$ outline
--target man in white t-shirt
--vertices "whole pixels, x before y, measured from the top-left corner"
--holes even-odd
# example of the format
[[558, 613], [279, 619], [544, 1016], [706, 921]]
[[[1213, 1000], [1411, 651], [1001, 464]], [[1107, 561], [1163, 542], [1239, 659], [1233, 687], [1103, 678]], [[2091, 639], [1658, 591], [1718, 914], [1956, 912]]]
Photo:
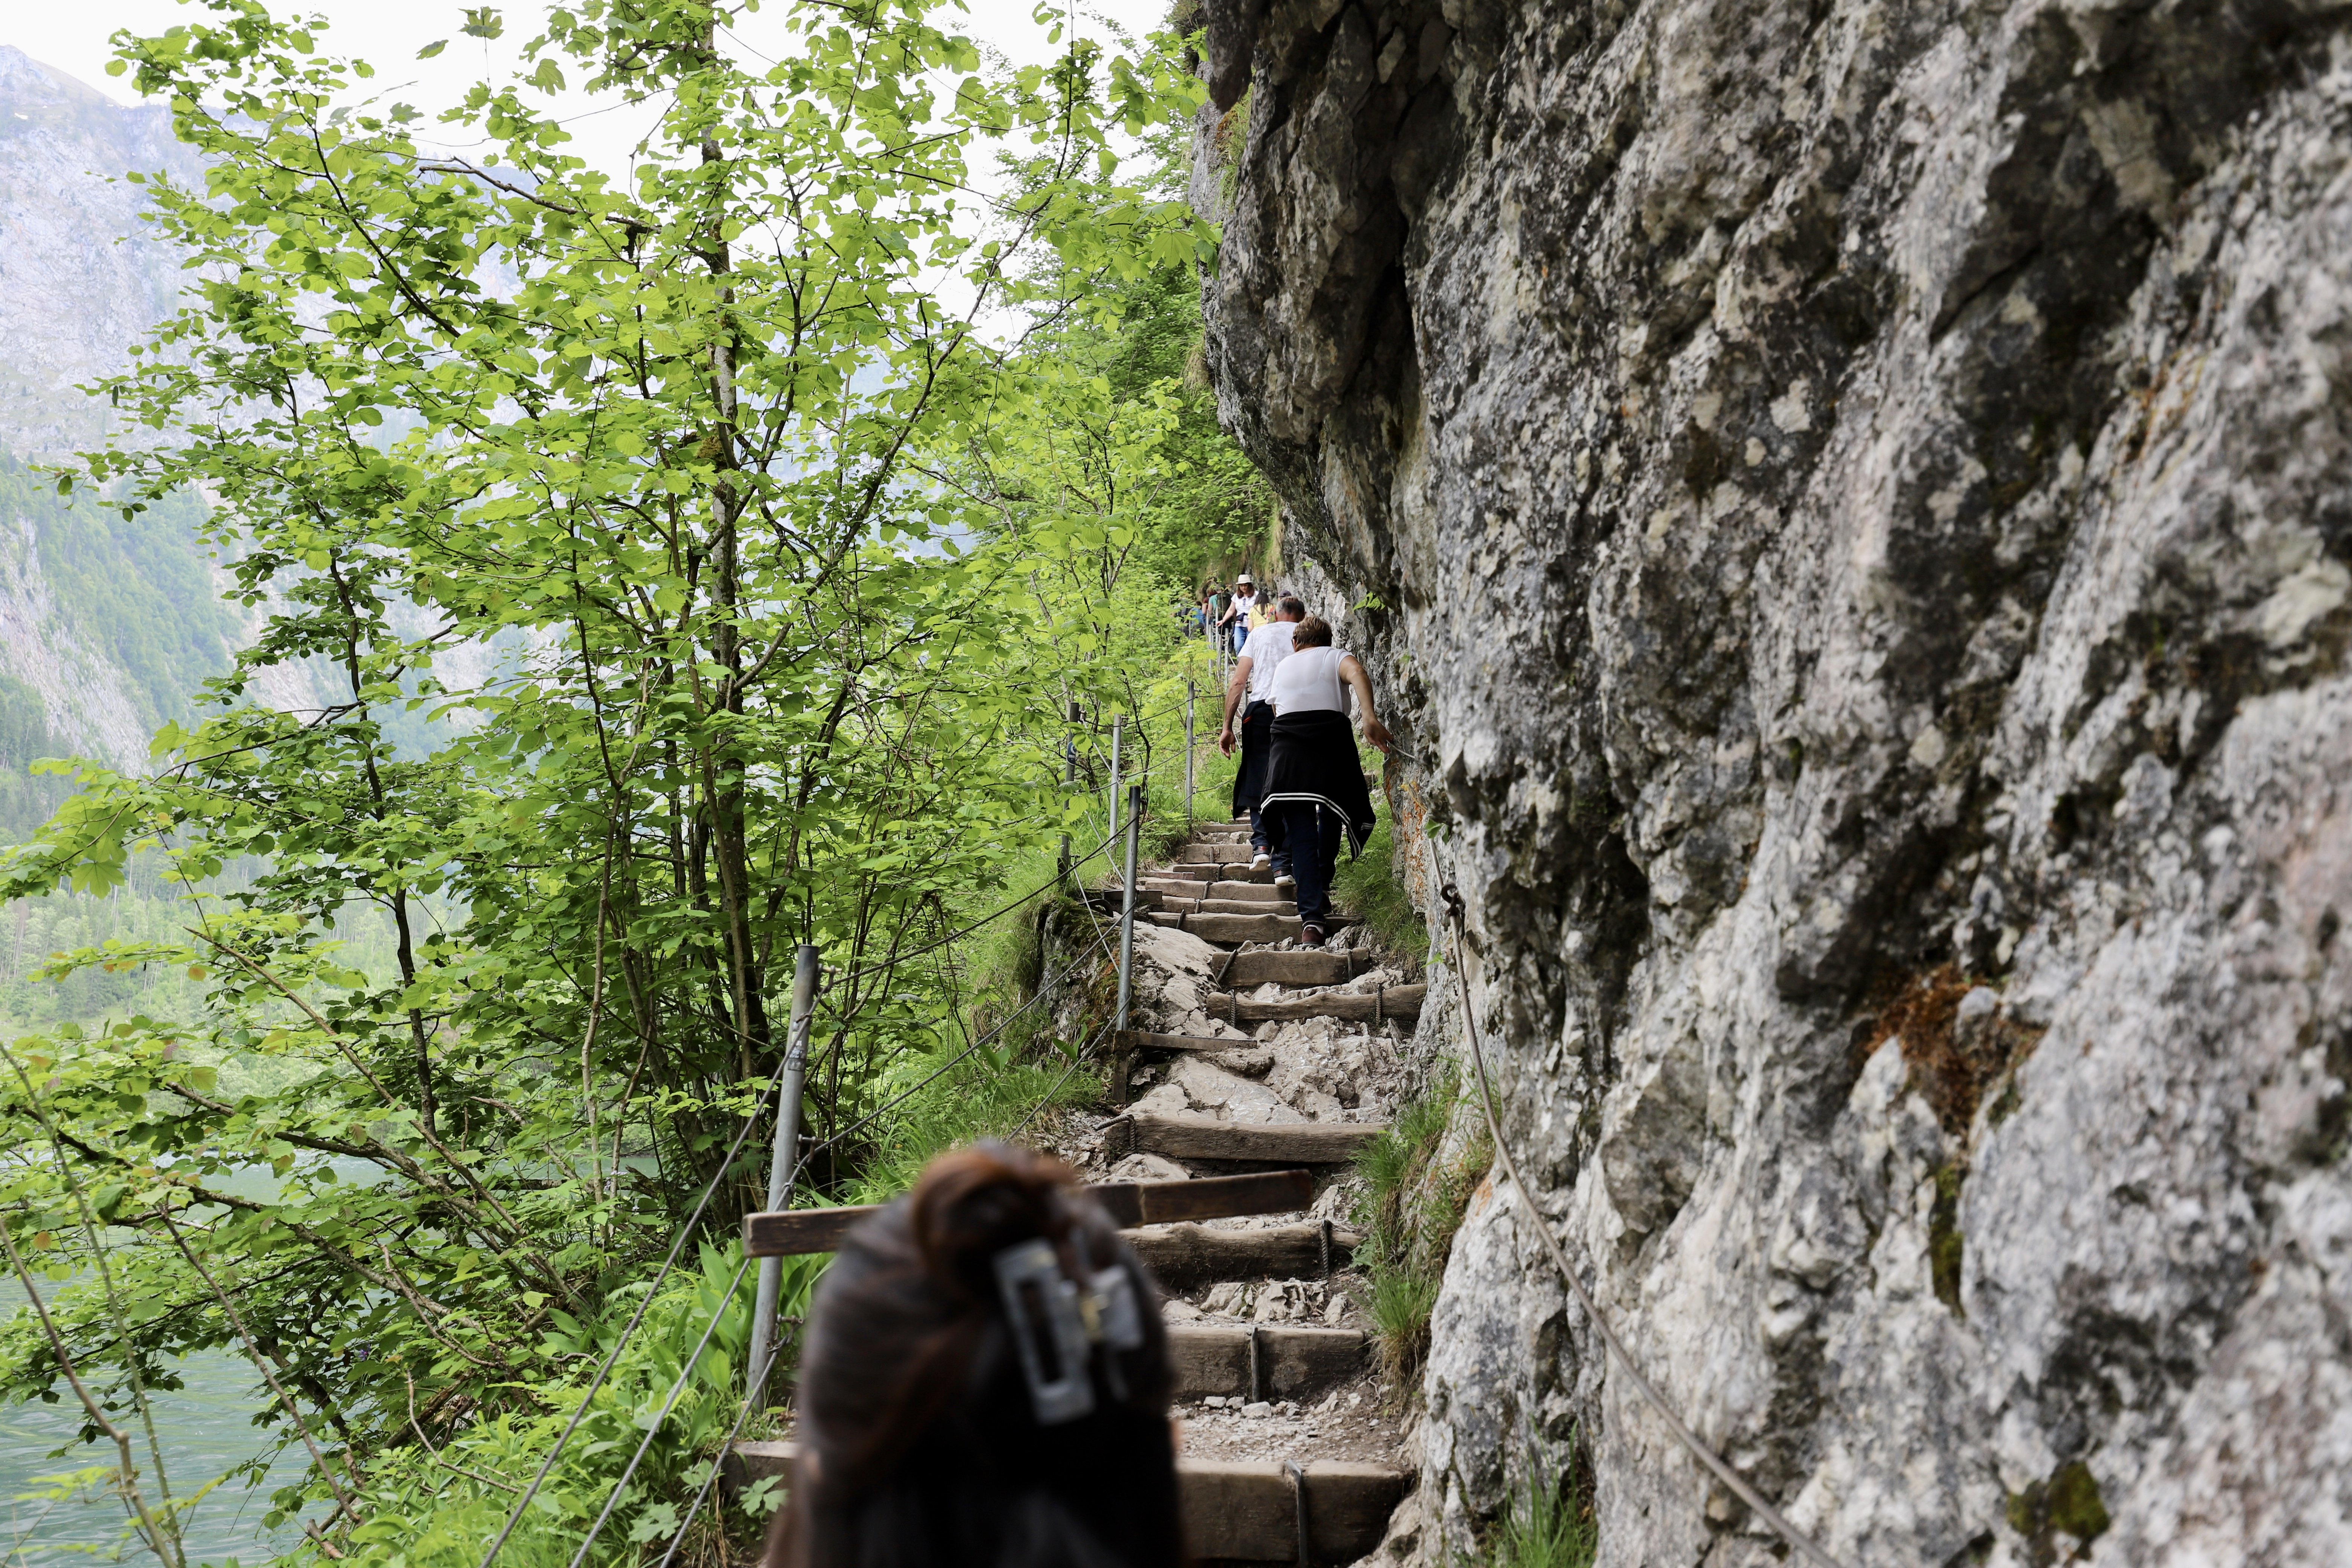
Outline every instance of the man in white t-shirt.
[[1252, 631], [1244, 645], [1226, 691], [1219, 747], [1228, 756], [1235, 750], [1235, 710], [1242, 710], [1240, 741], [1244, 758], [1235, 781], [1235, 809], [1247, 811], [1252, 824], [1253, 869], [1273, 868], [1277, 887], [1291, 884], [1287, 857], [1270, 856], [1256, 797], [1262, 791], [1274, 710], [1270, 696], [1278, 664], [1291, 652], [1293, 628], [1306, 615], [1302, 601], [1286, 596], [1273, 606], [1274, 617]]

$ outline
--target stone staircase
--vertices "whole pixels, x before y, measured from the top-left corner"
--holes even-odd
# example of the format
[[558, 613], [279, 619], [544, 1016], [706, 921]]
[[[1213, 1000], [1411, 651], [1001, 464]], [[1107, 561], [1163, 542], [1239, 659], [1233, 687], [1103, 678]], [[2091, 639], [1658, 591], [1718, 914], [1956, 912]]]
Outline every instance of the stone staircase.
[[[1404, 1087], [1401, 1044], [1420, 1009], [1424, 988], [1381, 966], [1364, 934], [1339, 922], [1322, 949], [1298, 950], [1296, 906], [1276, 897], [1270, 872], [1252, 872], [1245, 823], [1201, 827], [1170, 866], [1139, 877], [1132, 1027], [1116, 1037], [1114, 1079], [1142, 1089], [1128, 1105], [1063, 1128], [1059, 1151], [1086, 1174], [1162, 1289], [1181, 1432], [1179, 1468], [1187, 1542], [1198, 1563], [1348, 1565], [1375, 1552], [1412, 1482], [1391, 1391], [1381, 1387], [1362, 1315], [1369, 1283], [1352, 1266], [1353, 1155], [1381, 1131]], [[864, 1211], [822, 1207], [747, 1216], [746, 1247], [761, 1257], [830, 1250]], [[731, 1487], [791, 1469], [788, 1442], [737, 1442], [725, 1460]], [[1123, 889], [1087, 894], [1098, 913], [1121, 906]], [[1305, 1208], [1265, 1212], [1307, 1198]]]
[[1402, 1086], [1402, 1046], [1420, 1011], [1423, 988], [1381, 966], [1367, 937], [1342, 917], [1323, 949], [1299, 950], [1297, 909], [1251, 861], [1246, 822], [1202, 826], [1170, 864], [1139, 875], [1133, 1026], [1116, 1040], [1137, 1097], [1064, 1151], [1098, 1179], [1169, 1182], [1288, 1165], [1315, 1171], [1317, 1197], [1306, 1211], [1141, 1228], [1129, 1234], [1161, 1283], [1177, 1379], [1187, 1521], [1193, 1550], [1210, 1562], [1351, 1563], [1373, 1552], [1414, 1477], [1403, 1464], [1393, 1392], [1381, 1388], [1362, 1312], [1369, 1289], [1352, 1264], [1353, 1154], [1384, 1129]]

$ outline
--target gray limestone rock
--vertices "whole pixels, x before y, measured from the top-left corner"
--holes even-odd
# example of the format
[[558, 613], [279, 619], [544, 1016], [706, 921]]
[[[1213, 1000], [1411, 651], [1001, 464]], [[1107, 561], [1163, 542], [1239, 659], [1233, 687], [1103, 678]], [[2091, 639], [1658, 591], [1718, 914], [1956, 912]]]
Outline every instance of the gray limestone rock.
[[1273, 0], [1213, 12], [1193, 191], [1224, 223], [1204, 302], [1221, 412], [1286, 500], [1288, 566], [1369, 661], [1405, 749], [1382, 781], [1410, 889], [1436, 921], [1449, 883], [1466, 910], [1459, 986], [1443, 929], [1409, 1073], [1479, 1020], [1536, 1206], [1499, 1184], [1473, 1203], [1435, 1315], [1420, 1498], [1385, 1555], [1433, 1563], [1472, 1543], [1536, 1455], [1582, 1435], [1610, 1563], [1763, 1563], [1771, 1540], [1633, 1394], [1548, 1267], [1530, 1226], [1552, 1225], [1646, 1371], [1704, 1437], [1844, 1563], [2049, 1564], [2088, 1545], [2095, 1562], [2323, 1564], [2352, 1560], [2352, 11], [2326, 0], [1634, 1], [1565, 7], [1479, 0]]

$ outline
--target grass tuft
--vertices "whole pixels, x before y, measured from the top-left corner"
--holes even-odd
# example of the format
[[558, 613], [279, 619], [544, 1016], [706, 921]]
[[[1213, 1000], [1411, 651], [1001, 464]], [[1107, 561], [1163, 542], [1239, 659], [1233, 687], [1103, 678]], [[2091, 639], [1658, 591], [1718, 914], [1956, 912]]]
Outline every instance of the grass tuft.
[[1356, 1256], [1370, 1276], [1371, 1289], [1367, 1310], [1378, 1342], [1384, 1379], [1402, 1395], [1428, 1354], [1431, 1319], [1451, 1247], [1470, 1199], [1491, 1163], [1491, 1151], [1483, 1134], [1450, 1163], [1439, 1159], [1451, 1111], [1460, 1098], [1451, 1066], [1402, 1109], [1391, 1127], [1359, 1151], [1354, 1164], [1366, 1187], [1356, 1215], [1367, 1237]]
[[1505, 1513], [1486, 1542], [1478, 1562], [1486, 1568], [1591, 1568], [1597, 1559], [1598, 1526], [1591, 1502], [1589, 1469], [1578, 1463], [1576, 1440], [1571, 1436], [1565, 1464], [1541, 1455], [1512, 1497]]
[[1384, 948], [1409, 957], [1416, 964], [1426, 963], [1430, 944], [1425, 922], [1408, 897], [1396, 867], [1391, 822], [1384, 815], [1367, 841], [1363, 852], [1351, 861], [1343, 861], [1333, 879], [1334, 898], [1374, 933]]

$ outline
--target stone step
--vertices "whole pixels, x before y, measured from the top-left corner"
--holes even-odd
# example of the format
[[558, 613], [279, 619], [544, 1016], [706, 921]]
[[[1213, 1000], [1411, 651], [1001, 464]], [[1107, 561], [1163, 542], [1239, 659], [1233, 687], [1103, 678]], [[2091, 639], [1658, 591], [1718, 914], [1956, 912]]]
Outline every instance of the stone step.
[[1194, 914], [1239, 914], [1249, 915], [1270, 914], [1285, 917], [1297, 916], [1297, 909], [1294, 900], [1285, 900], [1207, 898], [1196, 899], [1155, 895], [1160, 900], [1152, 907], [1164, 910]]
[[1426, 993], [1425, 984], [1379, 986], [1369, 992], [1320, 992], [1303, 996], [1258, 1001], [1230, 991], [1213, 994], [1203, 1001], [1203, 1010], [1212, 1019], [1223, 1016], [1227, 1022], [1235, 1024], [1277, 1020], [1330, 1018], [1377, 1024], [1391, 1019], [1417, 1019]]
[[1132, 1249], [1165, 1289], [1182, 1290], [1227, 1280], [1318, 1279], [1348, 1266], [1361, 1237], [1325, 1221], [1251, 1230], [1213, 1229], [1190, 1223], [1135, 1232], [1126, 1237]]
[[[1296, 1475], [1285, 1461], [1235, 1461], [1180, 1458], [1177, 1462], [1180, 1510], [1187, 1549], [1193, 1560], [1229, 1563], [1299, 1563], [1302, 1548], [1308, 1563], [1328, 1564], [1356, 1562], [1379, 1547], [1392, 1512], [1414, 1484], [1413, 1472], [1394, 1465], [1309, 1459], [1297, 1463]], [[789, 1440], [746, 1440], [734, 1443], [721, 1466], [722, 1484], [733, 1493], [763, 1479], [792, 1479], [799, 1446]]]
[[1296, 987], [1339, 984], [1374, 966], [1370, 953], [1316, 950], [1252, 951], [1226, 955], [1213, 972], [1213, 979], [1233, 989], [1245, 989], [1270, 983]]
[[1202, 1113], [1128, 1113], [1105, 1126], [1106, 1148], [1117, 1144], [1118, 1153], [1136, 1152], [1155, 1153], [1175, 1159], [1200, 1159], [1301, 1165], [1345, 1163], [1364, 1144], [1387, 1131], [1381, 1123], [1307, 1122], [1260, 1123], [1230, 1121]]
[[1196, 841], [1179, 847], [1174, 859], [1178, 864], [1222, 863], [1234, 858], [1232, 842]]
[[1171, 1325], [1167, 1334], [1178, 1400], [1197, 1400], [1209, 1394], [1251, 1401], [1286, 1399], [1303, 1402], [1358, 1375], [1364, 1368], [1368, 1348], [1367, 1336], [1357, 1331], [1286, 1326], [1202, 1323]]

